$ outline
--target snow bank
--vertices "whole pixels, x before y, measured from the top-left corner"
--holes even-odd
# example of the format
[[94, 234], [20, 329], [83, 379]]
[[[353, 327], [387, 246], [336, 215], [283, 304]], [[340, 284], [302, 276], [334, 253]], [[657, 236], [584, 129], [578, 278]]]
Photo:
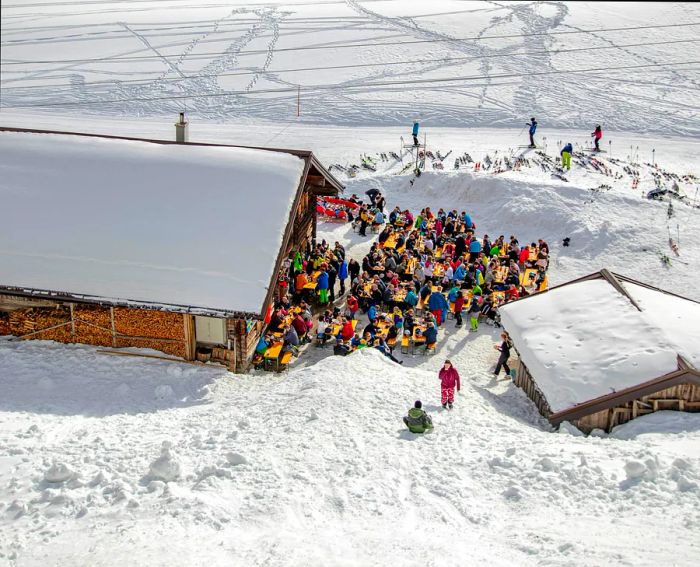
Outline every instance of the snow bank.
[[[177, 565], [260, 565], [281, 566], [414, 565], [462, 566], [467, 562], [501, 566], [637, 564], [651, 565], [672, 553], [678, 565], [691, 565], [697, 554], [686, 544], [694, 539], [700, 465], [700, 430], [686, 432], [683, 446], [672, 444], [673, 435], [659, 434], [655, 444], [640, 441], [553, 434], [529, 401], [510, 381], [495, 381], [490, 370], [498, 354], [493, 348], [499, 330], [472, 333], [460, 328], [439, 343], [464, 378], [453, 411], [441, 410], [438, 372], [442, 355], [408, 357], [401, 367], [370, 348], [343, 358], [330, 356], [311, 367], [290, 370], [282, 379], [253, 372], [242, 380], [219, 371], [207, 403], [174, 405], [151, 412], [108, 413], [99, 418], [84, 414], [56, 415], [0, 398], [0, 554], [13, 554], [22, 565], [73, 564], [76, 549], [91, 549], [90, 563], [108, 566], [138, 562]], [[103, 364], [74, 356], [77, 349], [65, 344], [0, 342], [0, 354], [11, 349], [14, 355], [0, 360], [0, 368], [31, 393], [43, 375], [32, 367], [50, 368], [55, 392], [70, 391], [77, 404], [93, 405], [94, 391], [74, 387], [71, 376], [97, 371]], [[112, 383], [125, 383], [131, 375], [149, 384], [141, 390], [132, 383], [131, 394], [143, 397], [141, 405], [154, 404], [153, 391], [158, 381], [170, 383], [169, 362], [121, 357], [110, 368]], [[409, 435], [400, 417], [420, 398], [436, 425], [430, 436]], [[53, 461], [80, 472], [80, 478], [50, 485], [43, 474]], [[212, 380], [212, 369], [195, 366], [179, 380], [200, 383]], [[656, 543], [641, 550], [637, 544], [645, 536]]]
[[0, 201], [7, 212], [0, 227], [0, 285], [73, 293], [108, 298], [260, 313], [304, 165], [303, 159], [288, 154], [237, 148], [180, 146], [94, 138], [2, 132], [0, 136]]
[[[555, 413], [569, 408], [579, 403], [630, 387], [673, 371], [677, 369], [677, 348], [649, 314], [637, 310], [628, 299], [613, 288], [606, 280], [596, 279], [577, 283], [553, 289], [545, 293], [503, 306], [500, 310], [504, 327], [510, 334], [523, 362], [528, 368]], [[675, 313], [692, 302], [676, 298], [673, 305], [663, 304]], [[692, 348], [693, 356], [699, 356], [700, 342], [691, 345], [687, 341], [684, 345]]]

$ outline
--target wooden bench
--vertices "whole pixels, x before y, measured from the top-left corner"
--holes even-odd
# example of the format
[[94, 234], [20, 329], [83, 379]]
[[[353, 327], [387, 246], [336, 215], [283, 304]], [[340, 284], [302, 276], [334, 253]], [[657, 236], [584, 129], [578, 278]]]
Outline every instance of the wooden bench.
[[277, 370], [279, 372], [283, 370], [289, 370], [289, 364], [294, 354], [290, 351], [286, 351], [282, 356], [279, 362]]
[[410, 338], [407, 334], [402, 336], [401, 345], [401, 349], [400, 349], [403, 354], [407, 354], [409, 353], [410, 343]]
[[430, 345], [426, 345], [426, 348], [424, 352], [425, 355], [431, 355], [435, 354], [436, 350], [436, 343]]
[[396, 338], [392, 338], [387, 340], [387, 345], [392, 349], [395, 347], [397, 340]]

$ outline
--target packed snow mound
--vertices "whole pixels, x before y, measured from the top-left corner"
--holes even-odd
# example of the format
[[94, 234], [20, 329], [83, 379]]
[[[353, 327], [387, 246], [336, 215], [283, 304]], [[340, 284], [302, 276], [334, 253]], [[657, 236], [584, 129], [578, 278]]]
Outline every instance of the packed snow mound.
[[692, 435], [700, 431], [700, 417], [696, 414], [677, 411], [660, 411], [642, 416], [625, 424], [615, 427], [609, 435], [610, 437], [621, 440], [662, 438], [668, 434]]
[[[226, 372], [219, 367], [202, 369], [176, 361], [172, 362], [152, 359], [143, 362], [138, 373], [133, 373], [123, 357], [100, 355], [95, 348], [81, 345], [63, 345], [48, 341], [12, 341], [5, 337], [0, 337], [0, 411], [25, 411], [64, 415], [102, 416], [123, 413], [153, 412], [173, 407], [181, 407], [206, 403], [211, 393], [209, 387], [217, 376]], [[162, 355], [161, 352], [126, 348], [138, 352]], [[30, 389], [26, 384], [34, 384]]]
[[[11, 408], [6, 400], [0, 410], [0, 502], [17, 502], [0, 515], [0, 552], [28, 565], [45, 564], [48, 553], [56, 564], [69, 564], [77, 546], [93, 542], [92, 562], [119, 566], [139, 548], [140, 557], [156, 557], [167, 565], [220, 564], [288, 566], [357, 564], [437, 563], [450, 567], [464, 564], [464, 558], [493, 565], [602, 564], [614, 561], [640, 562], [638, 540], [652, 531], [659, 543], [641, 559], [648, 564], [673, 551], [680, 564], [692, 565], [693, 552], [683, 545], [694, 536], [693, 518], [699, 502], [700, 429], [686, 433], [677, 445], [667, 433], [652, 445], [636, 440], [555, 435], [520, 390], [507, 381], [497, 381], [489, 371], [496, 358], [496, 332], [448, 336], [443, 347], [462, 375], [462, 386], [451, 412], [441, 409], [438, 374], [443, 355], [412, 357], [401, 367], [371, 348], [345, 357], [330, 356], [317, 364], [277, 376], [253, 373], [242, 378], [198, 366], [181, 380], [212, 381], [209, 404], [176, 405], [153, 412], [106, 413], [99, 419], [79, 413], [66, 415]], [[31, 356], [4, 358], [3, 370], [32, 390], [40, 377], [30, 368], [44, 359], [58, 369], [52, 376], [57, 392], [69, 387], [78, 404], [93, 393], [72, 387], [70, 368], [77, 372], [85, 360], [74, 356], [74, 347], [36, 343]], [[418, 398], [436, 426], [428, 436], [408, 433], [401, 419]], [[130, 375], [153, 380], [151, 361], [123, 357], [113, 370], [119, 385]], [[79, 473], [86, 482], [63, 482], [51, 487], [42, 476], [50, 457]], [[153, 384], [139, 393], [152, 405]], [[168, 380], [169, 363], [158, 366], [161, 380]], [[14, 350], [15, 344], [0, 342], [0, 352]], [[445, 540], [446, 529], [457, 536]], [[615, 532], [614, 540], [600, 535]], [[649, 522], [637, 523], [643, 513]], [[614, 531], [622, 521], [627, 529]]]
[[44, 480], [48, 483], [61, 483], [70, 480], [75, 477], [75, 472], [68, 466], [64, 463], [60, 462], [55, 462], [44, 472]]
[[[580, 180], [567, 183], [553, 181], [549, 175], [534, 171], [510, 172], [495, 176], [459, 171], [426, 172], [417, 178], [387, 174], [347, 181], [346, 193], [362, 195], [371, 187], [380, 187], [386, 198], [388, 211], [398, 206], [416, 213], [427, 206], [436, 211], [440, 208], [466, 210], [475, 221], [477, 237], [487, 234], [491, 237], [516, 235], [522, 244], [544, 239], [550, 246], [552, 264], [548, 274], [550, 286], [565, 282], [604, 268], [700, 301], [700, 289], [696, 284], [696, 274], [685, 265], [700, 265], [700, 247], [690, 245], [700, 240], [700, 210], [681, 203], [675, 205], [676, 217], [671, 221], [678, 229], [682, 242], [680, 258], [676, 258], [669, 249], [668, 204], [640, 198], [639, 194], [630, 190], [627, 182], [610, 181], [612, 189], [604, 192], [591, 191], [601, 182], [599, 178], [583, 175]], [[346, 224], [320, 231], [320, 235], [330, 241], [357, 242]], [[659, 260], [661, 253], [673, 256], [670, 267]], [[563, 239], [569, 237], [570, 246], [563, 246]]]
[[178, 479], [182, 472], [182, 467], [176, 456], [172, 451], [172, 445], [169, 441], [164, 441], [161, 447], [161, 453], [159, 457], [151, 463], [149, 470], [149, 477], [155, 480], [159, 480], [167, 482], [173, 481]]

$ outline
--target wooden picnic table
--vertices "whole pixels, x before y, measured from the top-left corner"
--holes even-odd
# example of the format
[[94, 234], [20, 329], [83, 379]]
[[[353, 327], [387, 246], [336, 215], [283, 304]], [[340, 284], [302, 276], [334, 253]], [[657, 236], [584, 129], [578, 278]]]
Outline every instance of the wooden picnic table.
[[383, 247], [386, 248], [392, 249], [396, 247], [398, 240], [398, 234], [396, 233], [392, 233], [383, 244]]
[[527, 287], [531, 285], [533, 286], [536, 280], [537, 274], [537, 269], [528, 268], [521, 273], [520, 278], [520, 285]]
[[503, 283], [508, 275], [508, 266], [498, 266], [494, 272], [494, 281], [498, 283]]
[[310, 280], [304, 287], [304, 289], [315, 290], [317, 287], [317, 280], [319, 276], [321, 273], [321, 271], [315, 271], [311, 273]]

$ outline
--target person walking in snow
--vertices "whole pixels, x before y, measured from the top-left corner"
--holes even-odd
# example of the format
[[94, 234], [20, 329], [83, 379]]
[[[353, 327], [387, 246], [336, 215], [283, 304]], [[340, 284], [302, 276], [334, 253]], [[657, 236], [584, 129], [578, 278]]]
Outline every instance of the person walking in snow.
[[530, 124], [526, 124], [529, 126], [530, 148], [535, 148], [536, 146], [534, 139], [534, 135], [536, 131], [538, 125], [534, 116], [533, 118], [532, 116]]
[[478, 331], [478, 321], [479, 315], [481, 311], [481, 305], [479, 301], [480, 297], [475, 294], [472, 298], [468, 313], [470, 316], [470, 332], [474, 332]]
[[571, 156], [573, 152], [572, 144], [570, 142], [565, 145], [561, 151], [562, 168], [571, 169]]
[[595, 151], [599, 152], [600, 148], [599, 144], [602, 137], [602, 130], [600, 125], [597, 125], [594, 132], [590, 136], [594, 138], [595, 147]]
[[433, 425], [431, 417], [422, 409], [422, 403], [419, 399], [415, 403], [413, 408], [408, 411], [408, 415], [403, 418], [404, 423], [412, 433], [421, 434], [433, 429]]
[[414, 143], [414, 147], [419, 145], [418, 135], [419, 129], [419, 122], [415, 119], [413, 125], [412, 134]]
[[443, 368], [439, 372], [439, 378], [441, 382], [441, 399], [442, 407], [445, 408], [453, 409], [455, 387], [459, 392], [461, 388], [459, 373], [457, 371], [452, 365], [451, 361], [449, 359], [444, 362]]
[[498, 376], [502, 367], [503, 367], [507, 375], [510, 375], [510, 369], [507, 363], [510, 356], [511, 341], [508, 334], [505, 331], [500, 334], [502, 341], [501, 346], [495, 345], [493, 347], [501, 353], [494, 371], [494, 375]]

